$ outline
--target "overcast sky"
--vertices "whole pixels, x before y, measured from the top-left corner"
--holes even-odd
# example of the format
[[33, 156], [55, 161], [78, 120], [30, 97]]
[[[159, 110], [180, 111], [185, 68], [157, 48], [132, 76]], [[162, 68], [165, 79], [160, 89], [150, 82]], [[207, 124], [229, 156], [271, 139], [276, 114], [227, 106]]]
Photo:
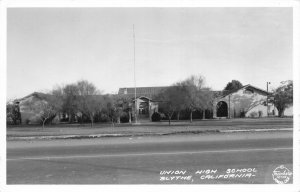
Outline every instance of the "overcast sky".
[[233, 79], [265, 89], [267, 80], [274, 86], [287, 79], [292, 79], [292, 8], [9, 8], [7, 20], [7, 95], [8, 99], [23, 97], [35, 91], [49, 91], [55, 86], [75, 82], [82, 79], [90, 81], [105, 93], [116, 93], [120, 87], [134, 87], [133, 66], [133, 24], [135, 25], [136, 43], [136, 86], [168, 86], [193, 74], [202, 74], [206, 79], [206, 83], [214, 90], [222, 90], [227, 83]]

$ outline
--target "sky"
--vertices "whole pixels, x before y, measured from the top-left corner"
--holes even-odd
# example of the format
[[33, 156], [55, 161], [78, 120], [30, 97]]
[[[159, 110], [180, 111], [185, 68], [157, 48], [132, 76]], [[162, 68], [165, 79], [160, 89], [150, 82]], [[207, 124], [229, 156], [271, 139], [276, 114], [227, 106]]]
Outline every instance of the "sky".
[[239, 80], [243, 85], [250, 84], [266, 90], [266, 81], [271, 82], [271, 89], [278, 86], [280, 82], [293, 78], [293, 27], [292, 8], [200, 8], [8, 8], [7, 15], [7, 99], [13, 99], [23, 97], [36, 91], [47, 92], [55, 87], [83, 80], [88, 80], [104, 93], [116, 93], [120, 87], [134, 87], [134, 78], [133, 23], [135, 27], [135, 55], [136, 87], [153, 86], [167, 86], [193, 75], [201, 75], [205, 77], [207, 86], [215, 90], [222, 90], [228, 82], [234, 79]]

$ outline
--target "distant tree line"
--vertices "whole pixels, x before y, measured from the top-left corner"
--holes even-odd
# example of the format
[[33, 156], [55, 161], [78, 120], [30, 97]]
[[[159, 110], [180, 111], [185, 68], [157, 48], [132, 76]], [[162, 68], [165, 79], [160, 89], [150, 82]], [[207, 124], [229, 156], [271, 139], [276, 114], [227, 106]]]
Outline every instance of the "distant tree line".
[[[58, 122], [79, 123], [90, 123], [93, 128], [95, 122], [109, 122], [113, 125], [116, 123], [127, 122], [131, 122], [132, 118], [132, 106], [133, 98], [123, 95], [104, 94], [93, 84], [85, 80], [61, 86], [56, 86], [53, 90], [46, 94], [41, 98], [41, 102], [29, 103], [24, 102], [32, 112], [38, 116], [43, 127], [48, 123], [52, 123], [54, 118], [58, 118]], [[197, 76], [193, 75], [186, 79], [175, 83], [158, 94], [152, 99], [159, 102], [159, 107], [158, 111], [160, 117], [155, 114], [156, 120], [162, 118], [167, 119], [171, 125], [171, 119], [189, 119], [192, 123], [195, 114], [203, 116], [200, 118], [212, 117], [213, 101], [215, 97], [214, 93], [210, 88], [206, 86], [204, 77], [200, 75]], [[273, 92], [269, 98], [269, 102], [273, 103], [279, 111], [279, 116], [282, 117], [286, 108], [292, 105], [293, 101], [293, 81], [285, 81], [276, 89]], [[21, 117], [20, 110], [16, 104], [12, 102], [7, 102], [6, 108], [7, 118], [7, 124], [21, 124]], [[223, 94], [235, 91], [243, 86], [238, 80], [231, 80], [222, 91]]]

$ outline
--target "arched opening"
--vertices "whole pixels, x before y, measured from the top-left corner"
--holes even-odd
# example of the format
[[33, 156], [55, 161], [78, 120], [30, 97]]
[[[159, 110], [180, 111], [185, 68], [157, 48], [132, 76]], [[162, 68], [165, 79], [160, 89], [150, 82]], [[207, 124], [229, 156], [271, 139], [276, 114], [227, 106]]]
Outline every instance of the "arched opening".
[[216, 106], [217, 112], [217, 117], [228, 117], [228, 106], [226, 102], [222, 101], [221, 101], [217, 103], [217, 108]]
[[139, 97], [139, 101], [138, 112], [139, 118], [148, 118], [149, 116], [149, 103], [150, 99], [146, 97]]

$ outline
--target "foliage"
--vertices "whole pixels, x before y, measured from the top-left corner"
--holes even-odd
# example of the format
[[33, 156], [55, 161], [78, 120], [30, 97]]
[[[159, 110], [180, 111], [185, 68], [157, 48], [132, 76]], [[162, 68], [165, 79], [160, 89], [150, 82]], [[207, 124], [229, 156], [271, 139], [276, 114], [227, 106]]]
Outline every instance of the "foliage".
[[32, 107], [30, 108], [35, 112], [33, 113], [37, 114], [41, 121], [43, 128], [44, 128], [45, 123], [51, 119], [55, 117], [56, 113], [54, 106], [48, 101], [42, 100], [42, 101], [35, 103], [36, 104]]
[[[115, 122], [120, 123], [121, 119], [126, 122], [131, 121], [131, 102], [130, 98], [124, 96], [116, 95], [102, 95], [100, 91], [91, 83], [85, 80], [81, 80], [76, 83], [69, 84], [65, 86], [60, 87], [56, 87], [51, 93], [60, 101], [61, 101], [59, 110], [63, 114], [67, 113], [69, 118], [69, 122], [73, 122], [75, 117], [82, 122], [88, 121], [91, 122], [91, 127], [95, 121], [111, 121], [113, 125]], [[126, 114], [123, 113], [126, 112]]]
[[89, 120], [92, 127], [95, 119], [100, 120], [101, 118], [100, 112], [105, 106], [103, 97], [100, 93], [96, 86], [89, 82], [85, 80], [81, 80], [76, 83], [68, 84], [61, 87], [57, 86], [52, 92], [53, 97], [56, 99], [55, 108], [56, 109], [63, 114], [67, 114], [69, 123], [76, 121], [75, 118], [81, 122]]
[[112, 123], [117, 122], [118, 124], [122, 122], [127, 122], [131, 123], [131, 112], [132, 114], [131, 107], [131, 103], [132, 99], [129, 97], [125, 95], [110, 95], [109, 98], [107, 105], [109, 113], [109, 115], [111, 118]]
[[237, 80], [233, 80], [230, 82], [228, 82], [226, 86], [223, 90], [225, 92], [229, 92], [234, 91], [239, 89], [243, 86], [241, 82]]
[[213, 106], [213, 94], [210, 88], [206, 87], [205, 84], [204, 77], [200, 75], [198, 76], [192, 76], [183, 81], [176, 84], [184, 95], [183, 94], [182, 100], [184, 107], [190, 111], [190, 120], [192, 123], [192, 115], [193, 111], [198, 110], [211, 110]]
[[52, 96], [52, 102], [53, 106], [57, 112], [61, 112], [63, 109], [63, 94], [64, 96], [63, 88], [58, 86], [57, 87], [53, 89], [50, 93]]
[[270, 101], [274, 104], [278, 111], [278, 116], [283, 118], [285, 109], [289, 107], [293, 104], [293, 81], [289, 80], [287, 81], [285, 81], [281, 82], [281, 85], [273, 91], [273, 97]]
[[52, 95], [41, 93], [39, 93], [35, 92], [28, 97], [19, 101], [19, 105], [21, 105], [23, 112], [22, 114], [26, 124], [32, 123], [30, 122], [36, 123], [38, 122], [42, 124], [43, 128], [46, 123], [50, 123], [55, 117], [57, 113], [57, 109], [55, 108], [56, 100]]
[[161, 120], [161, 116], [158, 112], [154, 112], [151, 117], [151, 119], [153, 122], [157, 122]]
[[21, 116], [20, 111], [18, 105], [15, 104], [11, 102], [7, 102], [6, 105], [6, 120], [7, 124], [12, 124], [16, 125], [21, 123]]
[[[188, 110], [190, 115], [190, 121], [192, 121], [192, 115], [194, 111], [199, 110], [204, 111], [208, 109], [211, 110], [213, 106], [213, 94], [209, 88], [205, 86], [204, 76], [199, 75], [197, 76], [192, 76], [188, 78], [183, 81], [178, 82], [168, 88], [157, 96], [155, 99], [161, 101], [159, 111], [167, 115], [169, 120], [169, 124], [172, 117], [174, 113], [179, 114], [181, 111]], [[206, 113], [202, 113], [204, 118]]]
[[113, 126], [116, 122], [120, 123], [120, 119], [121, 113], [122, 113], [121, 108], [118, 103], [118, 99], [113, 95], [105, 95], [104, 100], [105, 105], [104, 114], [105, 112], [108, 116]]
[[69, 122], [70, 123], [74, 121], [74, 119], [75, 115], [78, 110], [78, 103], [77, 101], [79, 93], [78, 94], [78, 89], [76, 85], [77, 84], [69, 84], [63, 87], [62, 88], [62, 104], [61, 109], [63, 113], [67, 113], [68, 114]]
[[128, 123], [129, 122], [129, 118], [128, 113], [124, 112], [122, 112], [120, 118], [120, 122], [123, 123]]
[[185, 96], [185, 93], [183, 89], [182, 89], [178, 86], [172, 86], [170, 87], [169, 87], [165, 90], [156, 96], [155, 99], [161, 101], [159, 105], [159, 111], [167, 116], [169, 121], [169, 125], [171, 123], [171, 119], [173, 115], [174, 112], [179, 112], [179, 111], [184, 109], [184, 100], [181, 99]]
[[91, 123], [91, 127], [93, 127], [94, 119], [94, 117], [99, 110], [104, 107], [103, 102], [103, 98], [97, 94], [99, 94], [99, 92], [95, 86], [91, 83], [87, 82], [89, 81], [81, 80], [83, 81], [78, 81], [76, 85], [78, 93], [78, 96], [76, 101], [78, 109], [82, 114], [86, 115], [90, 119]]

